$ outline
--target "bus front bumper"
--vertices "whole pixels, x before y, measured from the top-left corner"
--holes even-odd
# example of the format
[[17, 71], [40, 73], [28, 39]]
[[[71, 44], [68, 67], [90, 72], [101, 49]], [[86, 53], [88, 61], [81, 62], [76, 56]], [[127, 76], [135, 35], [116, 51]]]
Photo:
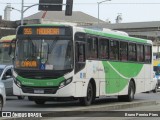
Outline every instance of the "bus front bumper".
[[[44, 93], [44, 89], [42, 88], [38, 88], [38, 89], [35, 87], [27, 87], [25, 88], [29, 90], [27, 91], [29, 92], [26, 92], [19, 87], [14, 83], [13, 84], [13, 91], [14, 95], [23, 96], [32, 96], [47, 97], [84, 97], [86, 95], [84, 91], [85, 90], [84, 87], [84, 83], [82, 82], [73, 82], [67, 85], [62, 88], [59, 89], [60, 88], [54, 88], [56, 89], [58, 90], [55, 90], [55, 92], [53, 87], [52, 91], [53, 90], [52, 92], [54, 93]], [[27, 88], [32, 88], [30, 89]], [[47, 89], [46, 87], [45, 89]]]

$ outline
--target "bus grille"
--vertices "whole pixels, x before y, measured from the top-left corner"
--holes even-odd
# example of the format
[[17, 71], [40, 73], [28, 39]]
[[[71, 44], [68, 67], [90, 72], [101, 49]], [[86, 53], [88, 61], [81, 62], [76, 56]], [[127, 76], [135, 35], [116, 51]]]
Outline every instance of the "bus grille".
[[39, 94], [34, 92], [36, 90], [42, 90], [45, 92], [43, 93], [38, 93], [41, 94], [55, 94], [58, 89], [58, 87], [49, 88], [37, 87], [32, 88], [34, 87], [30, 87], [22, 86], [22, 90], [24, 93], [28, 93]]

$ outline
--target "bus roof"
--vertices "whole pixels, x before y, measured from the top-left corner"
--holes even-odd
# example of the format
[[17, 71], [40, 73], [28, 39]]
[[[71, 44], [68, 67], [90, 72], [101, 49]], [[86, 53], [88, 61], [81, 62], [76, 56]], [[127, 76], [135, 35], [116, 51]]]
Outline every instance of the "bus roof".
[[104, 37], [108, 37], [118, 39], [130, 41], [134, 42], [145, 43], [152, 44], [152, 41], [150, 40], [139, 38], [129, 36], [127, 33], [119, 31], [109, 30], [104, 30], [104, 28], [101, 32], [100, 30], [87, 29], [88, 28], [84, 29], [85, 32], [90, 34], [97, 35]]
[[5, 36], [0, 39], [0, 41], [10, 41], [14, 39], [15, 37], [16, 39], [16, 35], [7, 35], [9, 36]]

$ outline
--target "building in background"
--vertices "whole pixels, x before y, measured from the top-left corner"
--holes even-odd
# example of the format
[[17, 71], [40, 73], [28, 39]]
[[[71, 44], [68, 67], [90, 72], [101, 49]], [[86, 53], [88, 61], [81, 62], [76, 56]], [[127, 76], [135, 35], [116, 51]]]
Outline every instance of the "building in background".
[[16, 32], [16, 28], [17, 26], [15, 21], [10, 21], [2, 20], [2, 16], [0, 16], [0, 38], [4, 36], [10, 35], [13, 34], [17, 33]]
[[5, 7], [4, 12], [4, 20], [9, 21], [10, 21], [11, 9], [11, 4], [9, 4]]
[[[73, 12], [72, 16], [65, 16], [65, 11], [49, 11], [47, 12], [39, 12], [28, 17], [24, 18], [24, 24], [32, 24], [49, 23], [64, 23], [73, 25], [84, 26], [90, 26], [94, 24], [98, 23], [98, 19], [85, 13], [77, 11], [73, 11]], [[7, 35], [14, 34], [16, 33], [15, 30], [21, 23], [21, 21], [20, 20], [16, 21], [12, 21], [2, 20], [2, 17], [0, 17], [0, 38]], [[105, 23], [105, 21], [100, 20], [101, 23]]]
[[[90, 26], [94, 24], [97, 24], [98, 23], [98, 19], [92, 16], [82, 12], [78, 11], [73, 11], [72, 16], [65, 16], [65, 11], [49, 11], [45, 12], [41, 11], [42, 12], [39, 12], [30, 16], [24, 18], [24, 23], [27, 24], [33, 22], [33, 21], [38, 23], [42, 23], [46, 22], [45, 23], [49, 22], [60, 23], [69, 23], [79, 26]], [[100, 23], [107, 23], [104, 21], [100, 20]], [[20, 24], [20, 21], [19, 22]]]

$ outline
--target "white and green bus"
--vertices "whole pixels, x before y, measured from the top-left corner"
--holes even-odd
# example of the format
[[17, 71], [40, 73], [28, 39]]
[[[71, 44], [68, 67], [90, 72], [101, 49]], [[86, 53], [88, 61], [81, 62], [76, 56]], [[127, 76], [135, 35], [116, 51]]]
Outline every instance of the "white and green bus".
[[[16, 35], [7, 35], [9, 36], [5, 36], [0, 39], [0, 65], [11, 65], [12, 64], [12, 60], [8, 54], [9, 47], [12, 40], [15, 39]], [[14, 49], [14, 45], [12, 45], [13, 47]]]
[[14, 68], [13, 72], [14, 78], [14, 95], [29, 96], [37, 104], [43, 104], [52, 98], [78, 98], [81, 104], [86, 105], [90, 105], [96, 98], [104, 96], [118, 96], [119, 101], [133, 101], [135, 93], [139, 93], [154, 90], [155, 86], [153, 80], [152, 51], [152, 42], [149, 40], [131, 37], [124, 33], [110, 30], [106, 30], [100, 31], [66, 25], [48, 24], [38, 24], [34, 25], [21, 26], [17, 29], [16, 42], [16, 49], [14, 55]]

